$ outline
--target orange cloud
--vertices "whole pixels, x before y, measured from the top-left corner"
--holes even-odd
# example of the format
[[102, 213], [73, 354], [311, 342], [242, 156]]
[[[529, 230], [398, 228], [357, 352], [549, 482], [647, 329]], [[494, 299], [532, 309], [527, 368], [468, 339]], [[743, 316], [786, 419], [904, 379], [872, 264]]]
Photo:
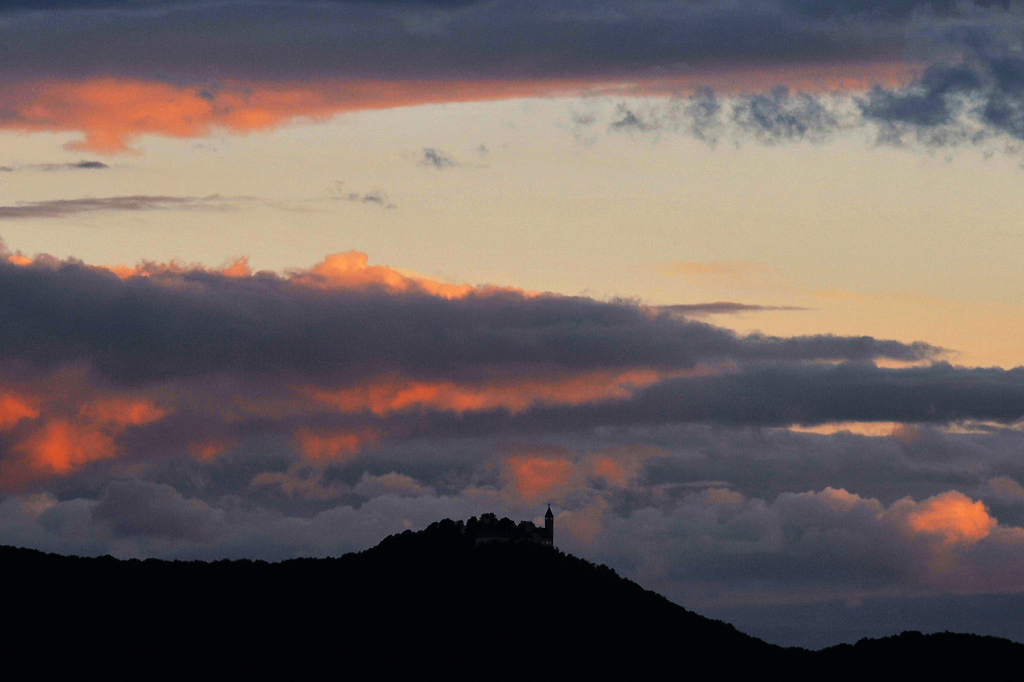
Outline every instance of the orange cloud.
[[352, 460], [365, 445], [374, 445], [379, 441], [380, 435], [376, 430], [368, 429], [345, 431], [316, 432], [305, 428], [297, 430], [294, 437], [300, 452], [306, 459], [322, 462], [344, 462]]
[[583, 460], [588, 469], [588, 474], [602, 478], [608, 483], [618, 486], [627, 486], [637, 477], [648, 459], [664, 457], [667, 453], [659, 448], [641, 445], [630, 445], [603, 448], [588, 454]]
[[766, 67], [760, 64], [755, 66], [747, 65], [703, 68], [687, 78], [684, 83], [711, 85], [718, 91], [733, 93], [765, 90], [784, 85], [792, 90], [838, 92], [864, 92], [877, 85], [885, 87], [895, 87], [909, 83], [922, 72], [924, 66], [897, 59], [855, 62], [791, 64]]
[[64, 368], [34, 382], [13, 384], [0, 388], [0, 431], [9, 431], [31, 419], [28, 428], [16, 431], [9, 455], [0, 466], [0, 487], [11, 488], [45, 476], [67, 474], [91, 462], [114, 458], [118, 455], [117, 438], [130, 428], [143, 426], [162, 420], [169, 412], [148, 399], [133, 395], [95, 394], [86, 373], [79, 368]]
[[243, 257], [233, 260], [221, 269], [221, 273], [227, 277], [238, 278], [251, 277], [252, 271], [248, 264], [248, 258]]
[[594, 473], [598, 476], [603, 478], [609, 482], [621, 486], [625, 482], [626, 476], [625, 468], [621, 464], [610, 457], [596, 457], [593, 462]]
[[114, 457], [117, 449], [112, 438], [95, 427], [85, 426], [58, 419], [49, 421], [42, 430], [34, 434], [17, 445], [15, 449], [27, 457], [27, 464], [31, 469], [43, 473], [65, 474], [87, 463]]
[[117, 427], [139, 426], [158, 421], [168, 413], [148, 400], [125, 398], [120, 397], [101, 400], [83, 405], [79, 413], [95, 423]]
[[914, 439], [914, 427], [908, 427], [898, 422], [850, 422], [832, 422], [810, 426], [795, 424], [788, 427], [790, 431], [823, 435], [831, 435], [842, 433], [872, 437], [889, 437], [906, 442]]
[[[206, 268], [196, 265], [186, 265], [176, 262], [163, 263], [143, 262], [133, 267], [121, 264], [98, 266], [90, 266], [109, 271], [121, 279], [128, 279], [132, 277], [151, 277], [164, 274], [183, 274], [196, 270], [220, 274], [232, 278], [238, 278], [251, 277], [253, 273], [248, 264], [248, 258], [240, 257], [229, 262], [220, 268]], [[29, 265], [36, 261], [27, 258], [19, 265]]]
[[712, 505], [735, 505], [740, 504], [745, 500], [741, 493], [726, 488], [714, 487], [705, 491], [704, 498], [706, 503]]
[[567, 485], [573, 470], [573, 464], [565, 458], [523, 454], [509, 457], [503, 461], [504, 477], [509, 480], [516, 494], [528, 503], [533, 504], [541, 500], [558, 489]]
[[393, 375], [364, 382], [352, 387], [333, 389], [307, 388], [302, 390], [312, 399], [345, 413], [369, 412], [381, 416], [400, 410], [413, 408], [445, 410], [459, 412], [502, 408], [516, 413], [538, 404], [579, 404], [607, 399], [628, 397], [636, 390], [664, 378], [665, 374], [653, 370], [640, 369], [623, 371], [596, 371], [573, 376], [551, 377], [519, 377], [479, 384], [458, 383], [449, 381], [424, 381], [404, 378]]
[[354, 289], [380, 287], [392, 292], [400, 293], [419, 291], [446, 299], [464, 298], [477, 289], [467, 284], [448, 284], [412, 275], [406, 275], [386, 266], [369, 266], [367, 254], [352, 250], [346, 253], [339, 253], [330, 255], [307, 271], [293, 271], [292, 281], [309, 285]]
[[571, 81], [454, 81], [332, 81], [297, 83], [231, 83], [214, 88], [118, 78], [100, 78], [77, 81], [49, 80], [5, 85], [0, 104], [7, 114], [0, 123], [0, 129], [28, 132], [80, 132], [85, 138], [71, 147], [103, 153], [127, 152], [130, 142], [141, 135], [152, 134], [181, 138], [203, 137], [220, 130], [241, 134], [268, 129], [299, 119], [323, 120], [339, 113], [434, 103], [491, 100], [570, 92], [581, 86]]
[[33, 419], [39, 416], [39, 411], [30, 405], [26, 399], [18, 395], [7, 393], [0, 393], [0, 431], [4, 431], [12, 429], [20, 422], [25, 419]]
[[997, 520], [990, 516], [984, 504], [980, 501], [973, 501], [958, 491], [948, 491], [920, 503], [915, 510], [910, 513], [907, 519], [910, 528], [917, 532], [933, 534], [941, 537], [944, 544], [959, 543], [974, 543], [987, 537], [997, 525]]
[[[536, 297], [537, 293], [517, 288], [488, 285], [479, 286], [442, 282], [380, 265], [368, 265], [368, 254], [352, 250], [348, 252], [327, 255], [324, 260], [308, 269], [290, 269], [284, 276], [290, 283], [313, 288], [346, 289], [360, 289], [381, 288], [393, 293], [405, 293], [416, 292], [447, 299], [463, 298], [472, 294], [485, 295], [508, 293], [526, 297]], [[239, 257], [218, 268], [209, 268], [195, 264], [184, 264], [174, 261], [163, 263], [144, 261], [133, 267], [120, 264], [91, 267], [107, 271], [122, 279], [134, 277], [157, 277], [165, 275], [181, 275], [197, 271], [218, 274], [235, 279], [254, 277], [246, 257]], [[52, 265], [57, 260], [45, 254], [39, 255], [34, 259], [16, 254], [7, 256], [8, 262], [21, 266], [37, 264]]]
[[908, 82], [920, 70], [917, 66], [894, 61], [862, 63], [794, 65], [768, 70], [761, 68], [707, 68], [682, 75], [627, 80], [599, 79], [382, 81], [378, 80], [328, 80], [305, 82], [227, 82], [211, 87], [122, 78], [96, 78], [81, 80], [44, 80], [5, 84], [0, 94], [1, 130], [29, 132], [79, 132], [84, 138], [70, 146], [102, 153], [125, 152], [137, 137], [150, 134], [181, 138], [203, 137], [217, 131], [244, 133], [269, 129], [298, 120], [324, 120], [340, 113], [449, 102], [487, 101], [525, 97], [579, 95], [591, 93], [649, 95], [676, 94], [709, 85], [724, 93], [768, 88], [781, 84], [804, 90], [865, 90], [875, 84], [892, 85]]
[[264, 472], [255, 476], [249, 484], [254, 488], [266, 486], [278, 485], [287, 496], [296, 496], [311, 500], [324, 500], [333, 498], [338, 494], [340, 486], [335, 483], [325, 485], [322, 480], [323, 474], [323, 469], [312, 469], [302, 463], [295, 463], [285, 472]]
[[847, 513], [865, 503], [875, 507], [877, 511], [876, 515], [881, 515], [883, 510], [879, 502], [873, 498], [863, 498], [856, 494], [848, 492], [845, 488], [836, 489], [831, 487], [827, 487], [820, 492], [801, 493], [800, 495], [814, 499], [824, 504], [836, 512]]
[[210, 461], [218, 457], [237, 445], [239, 441], [233, 440], [212, 439], [194, 442], [188, 445], [188, 451], [191, 456], [202, 461]]

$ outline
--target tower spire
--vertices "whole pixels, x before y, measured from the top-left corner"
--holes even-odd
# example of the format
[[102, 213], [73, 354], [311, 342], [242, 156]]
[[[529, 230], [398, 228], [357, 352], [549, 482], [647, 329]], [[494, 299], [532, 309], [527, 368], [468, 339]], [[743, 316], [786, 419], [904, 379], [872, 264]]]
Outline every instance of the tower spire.
[[545, 522], [545, 539], [547, 544], [553, 546], [554, 520], [554, 516], [551, 510], [550, 502], [548, 508], [544, 516]]

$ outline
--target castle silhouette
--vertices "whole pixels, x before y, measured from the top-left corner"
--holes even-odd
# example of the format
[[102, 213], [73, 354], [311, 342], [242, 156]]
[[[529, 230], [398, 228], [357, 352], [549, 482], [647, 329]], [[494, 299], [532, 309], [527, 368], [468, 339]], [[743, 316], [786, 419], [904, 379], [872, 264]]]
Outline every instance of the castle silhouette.
[[532, 521], [522, 521], [517, 524], [507, 518], [498, 519], [494, 513], [483, 513], [480, 518], [472, 517], [463, 527], [463, 532], [474, 537], [476, 545], [492, 542], [530, 542], [553, 548], [554, 522], [554, 516], [549, 505], [544, 517], [545, 522], [543, 528], [537, 527]]

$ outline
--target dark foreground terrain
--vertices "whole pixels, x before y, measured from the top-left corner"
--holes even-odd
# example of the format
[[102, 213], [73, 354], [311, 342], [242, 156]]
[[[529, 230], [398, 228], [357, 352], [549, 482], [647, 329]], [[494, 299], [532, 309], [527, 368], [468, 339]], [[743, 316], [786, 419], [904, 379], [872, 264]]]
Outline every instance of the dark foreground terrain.
[[531, 542], [474, 544], [474, 538], [449, 520], [419, 532], [391, 536], [370, 550], [333, 559], [304, 559], [273, 563], [242, 561], [202, 562], [121, 561], [110, 558], [74, 558], [0, 546], [3, 628], [0, 651], [9, 679], [312, 679], [552, 679], [556, 680], [751, 679], [778, 674], [790, 679], [949, 679], [962, 675], [995, 675], [1024, 661], [1024, 645], [995, 638], [956, 634], [923, 635], [911, 633], [813, 652], [772, 646], [682, 608], [602, 567]]

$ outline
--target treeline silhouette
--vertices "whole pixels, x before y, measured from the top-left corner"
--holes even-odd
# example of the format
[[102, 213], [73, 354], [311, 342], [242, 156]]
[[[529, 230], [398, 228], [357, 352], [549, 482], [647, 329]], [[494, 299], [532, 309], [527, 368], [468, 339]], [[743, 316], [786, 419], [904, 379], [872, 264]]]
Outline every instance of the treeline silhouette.
[[744, 679], [773, 672], [797, 679], [922, 679], [927, 675], [992, 674], [1024, 659], [1024, 645], [996, 638], [968, 635], [911, 633], [813, 652], [773, 646], [741, 633], [729, 625], [699, 616], [617, 575], [614, 571], [532, 542], [489, 542], [478, 546], [468, 524], [445, 519], [421, 531], [390, 536], [372, 549], [331, 559], [296, 559], [273, 564], [260, 561], [179, 562], [70, 557], [0, 546], [4, 615], [9, 634], [0, 639], [5, 669], [18, 672], [16, 679], [72, 679], [77, 676], [123, 679], [304, 679], [314, 675], [342, 679], [529, 679], [624, 679], [643, 678]]

